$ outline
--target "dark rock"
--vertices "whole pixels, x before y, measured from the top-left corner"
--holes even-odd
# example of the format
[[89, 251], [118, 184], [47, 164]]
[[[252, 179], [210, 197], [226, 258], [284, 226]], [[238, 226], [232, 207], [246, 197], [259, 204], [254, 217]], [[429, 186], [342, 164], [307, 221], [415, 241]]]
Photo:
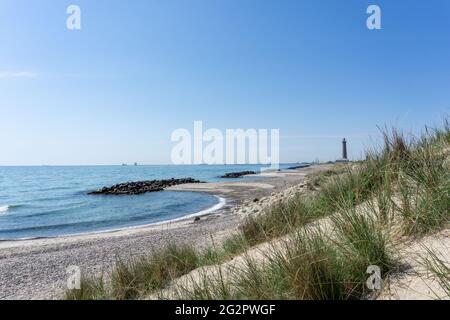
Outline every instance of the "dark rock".
[[255, 203], [259, 201], [259, 200], [260, 199], [256, 198], [254, 199], [253, 200], [254, 204]]
[[94, 195], [136, 195], [151, 192], [155, 192], [162, 191], [166, 188], [172, 186], [183, 184], [192, 183], [201, 183], [201, 181], [191, 178], [187, 178], [177, 179], [173, 178], [168, 180], [154, 180], [146, 181], [130, 182], [118, 184], [110, 187], [105, 187], [101, 189], [96, 191], [90, 192], [87, 194]]
[[298, 169], [307, 168], [311, 166], [307, 164], [303, 165], [300, 165], [287, 168], [287, 170], [294, 170]]
[[246, 175], [253, 175], [257, 173], [253, 171], [243, 171], [241, 172], [236, 172], [228, 173], [220, 177], [221, 178], [239, 178]]
[[201, 220], [201, 218], [199, 217], [195, 217], [194, 220], [194, 222], [197, 222]]

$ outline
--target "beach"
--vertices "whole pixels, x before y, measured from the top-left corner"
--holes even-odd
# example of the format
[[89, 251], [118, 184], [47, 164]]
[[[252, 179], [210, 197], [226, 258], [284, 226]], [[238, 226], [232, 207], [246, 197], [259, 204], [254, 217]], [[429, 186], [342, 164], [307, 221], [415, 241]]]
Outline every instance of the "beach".
[[163, 223], [104, 232], [82, 234], [73, 236], [15, 241], [0, 241], [0, 299], [62, 299], [68, 277], [67, 268], [71, 266], [79, 267], [83, 276], [97, 276], [103, 273], [107, 274], [112, 265], [118, 260], [123, 261], [149, 255], [153, 248], [159, 248], [171, 244], [192, 244], [198, 248], [219, 244], [224, 238], [233, 233], [248, 214], [262, 211], [273, 204], [286, 198], [304, 188], [307, 174], [328, 168], [328, 165], [319, 165], [301, 169], [262, 173], [262, 179], [248, 181], [248, 180], [216, 182], [199, 184], [187, 184], [170, 187], [170, 191], [203, 192], [212, 194], [224, 200], [220, 208], [212, 212], [207, 211], [200, 217], [190, 216]]

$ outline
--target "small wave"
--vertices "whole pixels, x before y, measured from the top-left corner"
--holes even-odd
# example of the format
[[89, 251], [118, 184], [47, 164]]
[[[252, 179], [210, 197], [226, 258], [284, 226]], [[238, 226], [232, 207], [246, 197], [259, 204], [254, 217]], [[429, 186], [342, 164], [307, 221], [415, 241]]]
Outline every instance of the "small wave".
[[18, 204], [16, 205], [0, 205], [0, 215], [2, 214], [6, 214], [8, 212], [12, 211], [17, 208], [23, 207], [26, 205]]
[[18, 208], [20, 208], [26, 206], [22, 204], [19, 204], [15, 205], [0, 205], [0, 215], [6, 215], [6, 214], [11, 212]]
[[9, 205], [0, 205], [0, 215], [5, 214], [7, 213], [10, 207]]
[[22, 204], [15, 204], [13, 205], [0, 205], [0, 212], [6, 211], [10, 211], [17, 208], [23, 207], [26, 205]]

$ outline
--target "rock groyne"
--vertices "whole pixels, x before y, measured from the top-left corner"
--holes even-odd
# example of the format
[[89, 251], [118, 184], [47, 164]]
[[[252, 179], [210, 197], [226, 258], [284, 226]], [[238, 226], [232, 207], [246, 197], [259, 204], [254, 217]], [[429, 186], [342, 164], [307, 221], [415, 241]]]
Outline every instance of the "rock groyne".
[[257, 173], [253, 171], [243, 171], [241, 172], [236, 172], [228, 173], [220, 177], [221, 178], [239, 178], [246, 175], [253, 175]]
[[201, 181], [191, 178], [185, 178], [179, 179], [171, 178], [173, 179], [143, 181], [122, 183], [109, 187], [105, 187], [99, 190], [93, 191], [87, 194], [94, 195], [136, 195], [151, 192], [163, 191], [165, 188], [177, 185], [191, 183], [201, 183]]

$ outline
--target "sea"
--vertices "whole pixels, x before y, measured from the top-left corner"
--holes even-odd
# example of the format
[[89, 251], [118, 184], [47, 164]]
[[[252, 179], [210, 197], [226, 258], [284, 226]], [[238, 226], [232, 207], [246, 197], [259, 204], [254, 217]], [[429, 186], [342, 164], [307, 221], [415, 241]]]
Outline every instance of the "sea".
[[[57, 237], [88, 233], [109, 231], [167, 222], [190, 216], [201, 215], [216, 210], [225, 204], [226, 200], [214, 195], [200, 192], [185, 192], [165, 191], [134, 195], [120, 196], [88, 195], [88, 192], [119, 183], [134, 181], [191, 177], [206, 182], [231, 181], [220, 178], [225, 173], [251, 170], [259, 172], [266, 167], [259, 165], [194, 165], [190, 166], [176, 165], [135, 165], [122, 166], [42, 166], [0, 167], [0, 240], [12, 240]], [[244, 177], [237, 180], [256, 180], [265, 178], [257, 175]], [[281, 164], [279, 169], [284, 169], [297, 164]]]

